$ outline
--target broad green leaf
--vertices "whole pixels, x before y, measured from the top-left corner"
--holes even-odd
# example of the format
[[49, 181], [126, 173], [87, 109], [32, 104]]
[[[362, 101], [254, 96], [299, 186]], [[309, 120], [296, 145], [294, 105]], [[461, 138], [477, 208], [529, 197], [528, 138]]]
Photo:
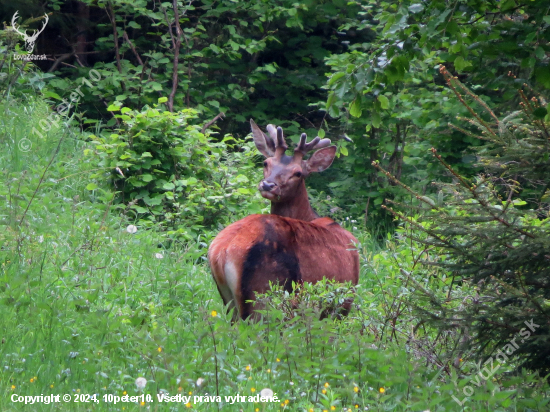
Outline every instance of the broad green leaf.
[[336, 99], [335, 92], [333, 91], [332, 90], [329, 94], [327, 101], [327, 105], [326, 106], [327, 110], [332, 106]]
[[335, 83], [336, 81], [346, 75], [345, 74], [344, 72], [335, 72], [330, 78], [328, 82], [328, 84], [329, 86]]
[[541, 106], [533, 111], [533, 115], [536, 119], [540, 119], [544, 118], [547, 114], [547, 110]]
[[375, 111], [373, 111], [371, 117], [371, 122], [374, 127], [379, 128], [381, 123], [381, 118], [379, 113]]
[[320, 138], [324, 138], [325, 137], [325, 133], [324, 129], [319, 129], [318, 132], [318, 134], [317, 134]]
[[158, 104], [164, 103], [168, 101], [168, 98], [166, 97], [160, 97], [158, 100]]
[[423, 5], [420, 3], [415, 3], [417, 4], [413, 4], [407, 8], [412, 13], [418, 13], [424, 10], [424, 5]]
[[352, 103], [349, 110], [350, 114], [354, 117], [360, 117], [362, 113], [361, 102], [359, 98], [356, 98]]
[[86, 189], [91, 191], [97, 189], [98, 187], [98, 185], [94, 183], [89, 183], [86, 187]]
[[383, 95], [379, 95], [378, 98], [378, 102], [379, 100], [382, 109], [389, 109], [390, 105], [389, 106], [389, 101], [387, 97]]
[[459, 56], [455, 59], [454, 63], [455, 67], [458, 71], [461, 71], [468, 67], [472, 66], [472, 63], [466, 60], [461, 56]]

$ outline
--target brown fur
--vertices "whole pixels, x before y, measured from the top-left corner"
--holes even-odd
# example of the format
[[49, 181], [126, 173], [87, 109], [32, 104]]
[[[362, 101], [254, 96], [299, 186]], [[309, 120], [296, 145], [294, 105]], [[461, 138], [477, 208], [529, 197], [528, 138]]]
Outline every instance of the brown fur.
[[[229, 257], [232, 261], [237, 271], [241, 275], [230, 297], [222, 295], [225, 305], [234, 300], [240, 317], [245, 318], [253, 313], [252, 305], [244, 300], [253, 300], [256, 293], [264, 293], [268, 290], [270, 281], [281, 283], [287, 288], [291, 287], [290, 281], [315, 283], [324, 277], [340, 282], [350, 281], [354, 285], [358, 283], [359, 269], [359, 258], [356, 249], [357, 240], [347, 231], [329, 218], [319, 218], [309, 222], [273, 215], [251, 215], [227, 227], [215, 238], [210, 247], [208, 256], [213, 276], [219, 288], [228, 287], [225, 271], [225, 266]], [[290, 256], [288, 264], [294, 266], [296, 276], [292, 279], [287, 278], [291, 270], [272, 257], [276, 254]], [[254, 257], [258, 264], [246, 273], [247, 285], [242, 285], [244, 263]], [[257, 256], [249, 256], [252, 251]], [[257, 245], [257, 250], [252, 249]]]
[[[356, 249], [357, 240], [330, 218], [320, 218], [310, 206], [304, 180], [310, 173], [323, 171], [331, 165], [336, 152], [336, 146], [330, 146], [330, 140], [317, 138], [308, 144], [304, 133], [292, 157], [285, 155], [286, 147], [281, 129], [268, 124], [267, 128], [271, 137], [266, 135], [251, 121], [252, 130], [256, 147], [266, 158], [264, 165], [264, 179], [258, 187], [263, 196], [271, 201], [271, 215], [252, 215], [232, 224], [220, 232], [209, 248], [208, 257], [212, 273], [224, 303], [235, 309], [234, 317], [247, 318], [260, 308], [247, 301], [253, 301], [258, 293], [266, 293], [270, 282], [281, 284], [288, 291], [292, 291], [292, 283], [310, 282], [315, 283], [325, 278], [339, 282], [350, 282], [356, 286], [359, 275], [359, 257]], [[309, 159], [304, 160], [303, 156], [314, 148], [319, 147]], [[345, 302], [344, 309], [348, 310], [352, 302]]]

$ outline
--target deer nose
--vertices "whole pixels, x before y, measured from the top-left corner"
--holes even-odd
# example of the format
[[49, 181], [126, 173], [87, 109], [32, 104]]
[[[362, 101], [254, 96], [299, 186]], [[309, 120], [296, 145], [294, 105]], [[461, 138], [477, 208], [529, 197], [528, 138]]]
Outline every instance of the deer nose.
[[263, 191], [269, 192], [270, 191], [276, 186], [276, 184], [272, 182], [268, 182], [264, 180], [260, 183], [260, 190]]

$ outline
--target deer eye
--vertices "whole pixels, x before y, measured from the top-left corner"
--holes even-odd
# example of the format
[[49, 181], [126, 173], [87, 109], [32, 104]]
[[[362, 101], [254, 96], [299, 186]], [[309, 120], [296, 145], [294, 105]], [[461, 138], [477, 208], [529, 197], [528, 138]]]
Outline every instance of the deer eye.
[[264, 161], [263, 164], [264, 168], [267, 167], [268, 164], [267, 161]]
[[303, 174], [299, 171], [298, 171], [294, 173], [294, 176], [300, 178], [302, 175]]

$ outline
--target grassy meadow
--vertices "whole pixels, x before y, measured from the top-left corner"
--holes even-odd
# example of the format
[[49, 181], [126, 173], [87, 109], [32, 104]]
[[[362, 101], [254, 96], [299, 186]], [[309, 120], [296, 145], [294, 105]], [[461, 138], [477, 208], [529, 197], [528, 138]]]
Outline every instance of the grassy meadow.
[[[60, 124], [41, 138], [31, 130], [49, 115], [49, 106], [39, 99], [26, 99], [0, 102], [0, 278], [0, 411], [183, 411], [409, 411], [548, 411], [550, 390], [546, 382], [531, 373], [510, 373], [514, 365], [501, 368], [487, 379], [477, 379], [480, 361], [465, 353], [454, 361], [462, 364], [461, 375], [448, 365], [451, 336], [442, 336], [417, 322], [410, 297], [412, 285], [432, 288], [435, 293], [445, 293], [449, 280], [442, 276], [411, 279], [410, 273], [424, 252], [391, 237], [380, 246], [352, 220], [343, 223], [359, 237], [362, 267], [353, 310], [345, 320], [319, 320], [319, 306], [340, 301], [346, 293], [346, 289], [323, 284], [299, 296], [299, 309], [289, 309], [287, 296], [275, 290], [262, 323], [231, 322], [226, 314], [205, 260], [207, 246], [215, 232], [206, 232], [192, 241], [173, 240], [157, 227], [132, 229], [135, 223], [109, 202], [110, 193], [87, 189], [91, 174], [98, 166], [94, 155], [84, 155], [84, 149], [95, 150], [86, 133]], [[11, 401], [13, 395], [71, 395], [70, 402], [25, 404]], [[225, 401], [225, 396], [256, 396], [268, 387], [276, 394], [278, 402]], [[159, 402], [158, 394], [191, 396], [190, 401]], [[115, 397], [143, 395], [146, 401], [114, 402]], [[140, 376], [148, 381], [144, 386], [135, 385]], [[470, 291], [455, 292], [467, 296]]]

